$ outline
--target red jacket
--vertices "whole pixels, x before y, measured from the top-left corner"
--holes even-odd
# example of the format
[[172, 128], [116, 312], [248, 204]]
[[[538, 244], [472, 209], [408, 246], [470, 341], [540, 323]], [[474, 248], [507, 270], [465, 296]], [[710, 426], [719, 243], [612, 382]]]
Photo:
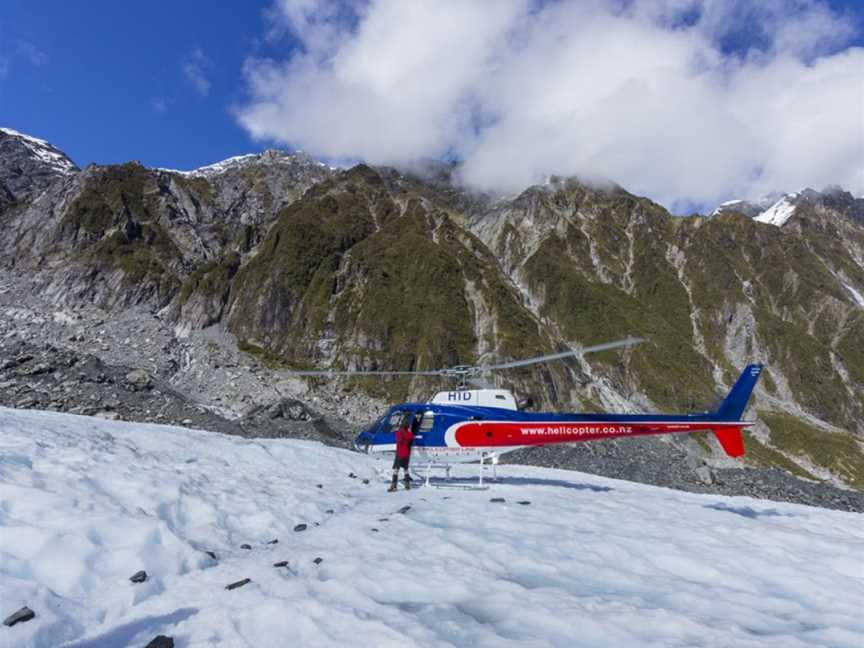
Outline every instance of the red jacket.
[[396, 456], [399, 458], [410, 458], [411, 448], [415, 436], [407, 426], [398, 429], [395, 434], [396, 444]]

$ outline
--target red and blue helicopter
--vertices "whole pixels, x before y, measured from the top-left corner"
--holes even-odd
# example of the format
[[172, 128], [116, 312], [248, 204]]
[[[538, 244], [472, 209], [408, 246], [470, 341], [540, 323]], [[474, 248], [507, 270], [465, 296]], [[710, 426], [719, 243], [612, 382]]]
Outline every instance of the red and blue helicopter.
[[403, 403], [394, 406], [355, 438], [355, 448], [362, 452], [392, 454], [395, 450], [395, 430], [406, 421], [420, 421], [411, 459], [421, 464], [444, 465], [477, 461], [495, 463], [501, 455], [526, 447], [584, 442], [601, 439], [708, 431], [715, 435], [724, 451], [731, 457], [739, 457], [745, 453], [742, 431], [756, 422], [741, 420], [753, 390], [763, 369], [761, 364], [748, 364], [716, 411], [673, 415], [650, 413], [631, 414], [599, 413], [551, 413], [520, 410], [512, 393], [502, 389], [468, 389], [473, 377], [490, 372], [585, 355], [589, 353], [634, 345], [644, 341], [638, 338], [628, 338], [623, 340], [520, 360], [477, 366], [466, 365], [431, 371], [304, 371], [291, 373], [310, 376], [361, 375], [444, 376], [459, 379], [456, 390], [439, 392], [428, 402]]

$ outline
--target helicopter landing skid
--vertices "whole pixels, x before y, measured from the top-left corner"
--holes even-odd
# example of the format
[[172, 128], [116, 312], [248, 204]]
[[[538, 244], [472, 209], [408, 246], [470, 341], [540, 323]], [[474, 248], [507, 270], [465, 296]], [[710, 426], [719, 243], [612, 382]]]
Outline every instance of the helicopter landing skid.
[[[498, 457], [494, 455], [482, 455], [479, 461], [479, 474], [476, 482], [460, 479], [451, 482], [451, 471], [454, 464], [443, 462], [439, 463], [428, 462], [420, 466], [421, 473], [412, 466], [411, 471], [411, 477], [415, 484], [421, 484], [425, 487], [460, 490], [487, 490], [491, 487], [488, 482], [497, 482], [497, 469]], [[375, 471], [379, 480], [386, 483], [391, 481], [393, 472], [390, 467], [375, 467]], [[444, 479], [432, 479], [432, 469], [443, 469], [445, 473]], [[492, 472], [492, 478], [485, 477], [485, 471], [491, 468]]]
[[[427, 487], [456, 489], [461, 490], [488, 490], [490, 487], [488, 483], [484, 483], [484, 471], [491, 466], [493, 473], [492, 481], [497, 481], [497, 456], [488, 457], [484, 455], [480, 457], [478, 479], [476, 483], [467, 482], [451, 482], [451, 474], [452, 464], [447, 463], [437, 464], [430, 462], [426, 464], [425, 475], [423, 479], [423, 485]], [[433, 468], [443, 468], [445, 471], [445, 476], [443, 482], [440, 480], [432, 481], [431, 474]]]

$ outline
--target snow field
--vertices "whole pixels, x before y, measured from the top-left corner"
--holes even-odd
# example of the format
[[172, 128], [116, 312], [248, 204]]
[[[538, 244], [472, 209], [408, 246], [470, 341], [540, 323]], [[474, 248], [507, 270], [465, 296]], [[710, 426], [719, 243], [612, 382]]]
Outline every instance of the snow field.
[[[701, 496], [571, 472], [516, 466], [503, 468], [503, 482], [483, 492], [423, 488], [389, 495], [374, 471], [383, 464], [368, 456], [294, 440], [251, 440], [200, 431], [0, 408], [0, 612], [4, 617], [26, 604], [36, 612], [35, 620], [0, 630], [0, 646], [143, 646], [157, 634], [173, 635], [178, 646], [784, 646], [855, 646], [864, 645], [864, 516], [753, 499]], [[142, 568], [150, 579], [136, 586], [127, 579]], [[224, 586], [246, 578], [253, 582], [230, 592]], [[273, 568], [278, 560], [289, 560], [289, 568]]]

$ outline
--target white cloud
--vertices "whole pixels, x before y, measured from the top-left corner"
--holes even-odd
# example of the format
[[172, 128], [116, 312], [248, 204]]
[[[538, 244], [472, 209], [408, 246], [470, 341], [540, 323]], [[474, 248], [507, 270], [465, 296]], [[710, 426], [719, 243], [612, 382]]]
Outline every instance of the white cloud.
[[249, 59], [245, 67], [251, 98], [238, 112], [239, 121], [257, 138], [278, 140], [322, 156], [356, 158], [384, 164], [407, 164], [419, 158], [454, 155], [464, 160], [464, 179], [480, 187], [515, 190], [553, 173], [607, 177], [667, 204], [713, 204], [731, 196], [756, 197], [773, 190], [792, 190], [835, 183], [864, 194], [864, 49], [848, 47], [853, 27], [820, 0], [769, 0], [759, 3], [730, 0], [590, 0], [537, 3], [529, 0], [429, 0], [425, 1], [375, 0], [365, 4], [281, 0], [271, 11], [274, 34], [289, 32], [300, 46], [284, 61]]
[[167, 100], [161, 97], [156, 97], [151, 100], [151, 106], [154, 112], [159, 113], [163, 113], [167, 112], [168, 106]]
[[46, 64], [49, 59], [48, 55], [30, 42], [19, 38], [16, 42], [15, 51], [16, 55], [26, 60], [32, 65], [37, 67]]
[[14, 38], [0, 45], [0, 79], [7, 77], [16, 65], [18, 61], [22, 61], [34, 67], [39, 67], [48, 63], [49, 59], [48, 55], [29, 41], [19, 38]]
[[212, 66], [212, 61], [206, 56], [201, 48], [197, 48], [184, 58], [182, 65], [182, 72], [197, 93], [202, 96], [207, 96], [210, 90], [211, 84], [207, 75]]

